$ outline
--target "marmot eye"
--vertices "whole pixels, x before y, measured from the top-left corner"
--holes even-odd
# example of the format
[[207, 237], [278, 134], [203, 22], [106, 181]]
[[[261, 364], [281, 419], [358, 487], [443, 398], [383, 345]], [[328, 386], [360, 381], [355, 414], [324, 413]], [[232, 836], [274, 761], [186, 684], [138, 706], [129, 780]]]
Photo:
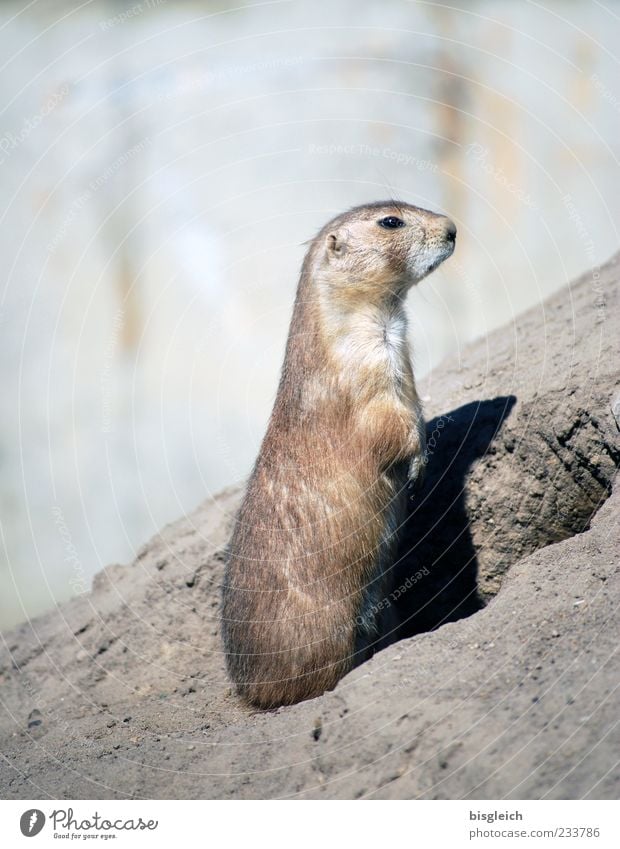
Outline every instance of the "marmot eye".
[[387, 229], [396, 229], [405, 226], [405, 222], [401, 219], [395, 216], [387, 216], [387, 217], [380, 219], [377, 223], [381, 226]]

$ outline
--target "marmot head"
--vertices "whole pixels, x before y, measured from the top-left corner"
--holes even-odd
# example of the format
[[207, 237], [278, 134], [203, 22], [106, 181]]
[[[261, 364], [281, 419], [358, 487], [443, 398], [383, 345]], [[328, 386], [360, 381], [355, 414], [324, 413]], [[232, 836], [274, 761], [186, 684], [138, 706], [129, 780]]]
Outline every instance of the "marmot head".
[[388, 201], [368, 204], [353, 208], [330, 221], [320, 232], [314, 243], [314, 272], [331, 287], [365, 296], [381, 298], [386, 295], [403, 296], [409, 287], [422, 279], [453, 253], [456, 239], [456, 226], [449, 218], [405, 203]]

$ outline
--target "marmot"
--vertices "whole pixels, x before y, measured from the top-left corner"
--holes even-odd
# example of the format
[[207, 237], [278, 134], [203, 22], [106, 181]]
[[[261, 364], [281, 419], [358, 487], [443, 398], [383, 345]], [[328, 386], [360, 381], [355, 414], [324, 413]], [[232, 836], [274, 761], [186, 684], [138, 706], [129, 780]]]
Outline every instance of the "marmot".
[[332, 219], [312, 241], [303, 262], [279, 386], [271, 418], [236, 521], [228, 549], [223, 595], [223, 634], [228, 670], [240, 695], [253, 704], [266, 709], [314, 697], [331, 688], [380, 644], [385, 593], [385, 574], [406, 510], [406, 485], [421, 473], [425, 447], [425, 427], [408, 351], [404, 299], [409, 288], [438, 267], [455, 249], [456, 227], [449, 218], [404, 203], [389, 201], [358, 206]]

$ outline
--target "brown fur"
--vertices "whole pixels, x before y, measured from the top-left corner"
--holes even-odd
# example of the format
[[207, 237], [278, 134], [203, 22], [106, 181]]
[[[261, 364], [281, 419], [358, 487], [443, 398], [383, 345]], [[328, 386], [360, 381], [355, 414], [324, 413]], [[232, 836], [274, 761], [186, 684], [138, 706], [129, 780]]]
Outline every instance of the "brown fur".
[[[419, 471], [424, 450], [424, 425], [406, 344], [402, 304], [408, 288], [432, 270], [453, 251], [455, 227], [447, 218], [404, 204], [388, 202], [354, 208], [329, 222], [313, 240], [303, 263], [280, 383], [271, 419], [236, 522], [230, 543], [223, 597], [223, 629], [228, 668], [240, 694], [251, 703], [267, 708], [311, 698], [331, 688], [358, 662], [364, 659], [379, 637], [379, 619], [371, 602], [382, 597], [386, 560], [403, 518], [399, 506], [410, 465], [414, 478]], [[395, 215], [406, 223], [398, 229], [384, 229], [377, 221]]]

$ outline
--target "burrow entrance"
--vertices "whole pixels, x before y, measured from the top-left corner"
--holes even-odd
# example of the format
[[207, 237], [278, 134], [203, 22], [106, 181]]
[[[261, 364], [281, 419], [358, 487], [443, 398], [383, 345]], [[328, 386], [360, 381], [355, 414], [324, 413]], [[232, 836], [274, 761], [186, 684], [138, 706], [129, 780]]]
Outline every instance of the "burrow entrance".
[[409, 514], [390, 578], [399, 622], [398, 640], [477, 613], [499, 591], [503, 577], [514, 563], [536, 550], [585, 531], [592, 518], [611, 492], [611, 483], [620, 462], [619, 436], [613, 424], [576, 407], [562, 406], [560, 416], [557, 407], [539, 400], [518, 406], [516, 396], [504, 396], [469, 403], [430, 421], [427, 427], [429, 451], [424, 484], [410, 499]]

